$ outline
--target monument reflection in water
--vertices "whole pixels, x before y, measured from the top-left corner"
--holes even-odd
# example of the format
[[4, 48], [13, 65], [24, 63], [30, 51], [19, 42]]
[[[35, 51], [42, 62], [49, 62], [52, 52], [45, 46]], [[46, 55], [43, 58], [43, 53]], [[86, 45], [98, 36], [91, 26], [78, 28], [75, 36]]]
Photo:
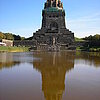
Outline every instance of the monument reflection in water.
[[73, 67], [74, 69], [74, 57], [72, 52], [70, 53], [71, 52], [67, 53], [66, 52], [58, 53], [44, 53], [46, 52], [42, 53], [44, 52], [37, 54], [35, 52], [34, 57], [38, 58], [42, 58], [38, 61], [34, 61], [33, 64], [34, 68], [36, 68], [40, 73], [41, 71], [42, 81], [42, 90], [44, 93], [45, 99], [48, 100], [61, 100], [62, 98], [63, 93], [65, 89], [65, 78], [66, 72], [70, 71]]

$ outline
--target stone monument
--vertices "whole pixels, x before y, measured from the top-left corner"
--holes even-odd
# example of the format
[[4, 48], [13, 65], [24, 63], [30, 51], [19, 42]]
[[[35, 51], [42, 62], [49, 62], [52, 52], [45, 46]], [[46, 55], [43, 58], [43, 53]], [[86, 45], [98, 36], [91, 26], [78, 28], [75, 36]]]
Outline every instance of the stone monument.
[[36, 42], [36, 46], [37, 50], [52, 50], [50, 51], [55, 50], [53, 51], [61, 50], [65, 50], [71, 48], [69, 49], [73, 48], [74, 38], [74, 33], [73, 33], [66, 28], [65, 21], [65, 10], [63, 8], [63, 3], [59, 0], [47, 0], [44, 6], [44, 9], [42, 11], [42, 25], [41, 30], [40, 28], [37, 32], [36, 30], [36, 33], [33, 33], [33, 40], [37, 41]]

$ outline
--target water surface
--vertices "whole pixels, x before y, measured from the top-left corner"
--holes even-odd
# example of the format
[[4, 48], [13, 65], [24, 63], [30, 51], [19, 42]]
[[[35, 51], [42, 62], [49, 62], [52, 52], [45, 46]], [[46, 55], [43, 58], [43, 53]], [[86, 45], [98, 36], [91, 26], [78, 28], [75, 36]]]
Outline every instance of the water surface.
[[27, 52], [25, 53], [0, 53], [0, 100], [100, 100], [100, 53], [96, 53], [76, 52]]

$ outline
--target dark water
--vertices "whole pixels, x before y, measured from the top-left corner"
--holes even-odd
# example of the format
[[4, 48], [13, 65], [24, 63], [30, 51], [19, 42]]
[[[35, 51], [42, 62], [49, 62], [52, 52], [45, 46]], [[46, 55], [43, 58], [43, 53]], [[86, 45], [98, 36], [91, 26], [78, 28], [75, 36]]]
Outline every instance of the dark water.
[[25, 53], [0, 53], [0, 100], [100, 100], [100, 53], [92, 53], [72, 52], [59, 52], [55, 53], [45, 52], [29, 52]]

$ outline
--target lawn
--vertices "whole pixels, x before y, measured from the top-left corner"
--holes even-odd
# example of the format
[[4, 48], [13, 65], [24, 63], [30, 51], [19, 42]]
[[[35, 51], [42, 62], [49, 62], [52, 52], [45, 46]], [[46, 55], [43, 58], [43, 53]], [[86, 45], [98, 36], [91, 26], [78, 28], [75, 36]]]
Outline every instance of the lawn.
[[8, 47], [4, 46], [0, 46], [0, 52], [24, 52], [29, 50], [29, 48], [27, 47], [10, 47], [6, 46]]

